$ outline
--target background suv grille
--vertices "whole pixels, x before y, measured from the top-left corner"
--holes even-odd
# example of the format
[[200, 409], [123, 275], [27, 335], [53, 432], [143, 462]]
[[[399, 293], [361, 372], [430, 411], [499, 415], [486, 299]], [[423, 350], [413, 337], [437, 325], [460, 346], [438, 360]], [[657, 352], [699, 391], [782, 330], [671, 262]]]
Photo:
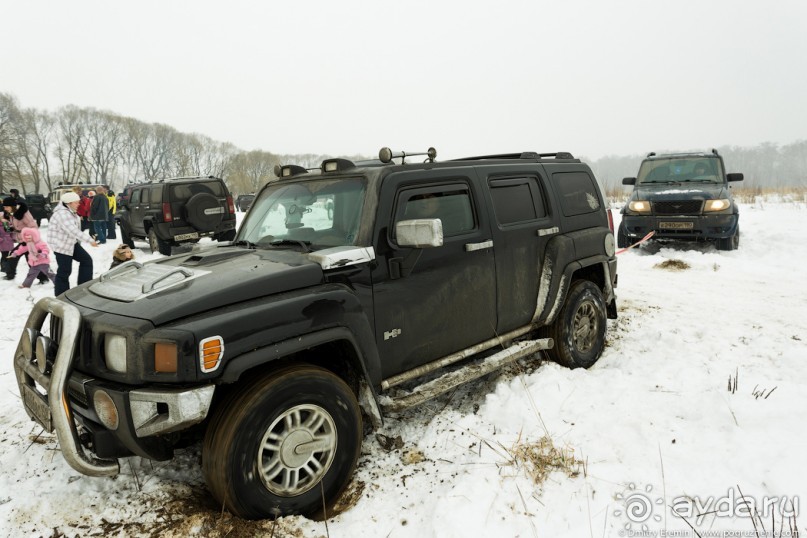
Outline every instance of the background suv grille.
[[653, 203], [653, 209], [655, 214], [664, 215], [674, 215], [697, 214], [701, 213], [702, 204], [703, 202], [699, 200], [691, 200], [687, 201], [662, 201]]

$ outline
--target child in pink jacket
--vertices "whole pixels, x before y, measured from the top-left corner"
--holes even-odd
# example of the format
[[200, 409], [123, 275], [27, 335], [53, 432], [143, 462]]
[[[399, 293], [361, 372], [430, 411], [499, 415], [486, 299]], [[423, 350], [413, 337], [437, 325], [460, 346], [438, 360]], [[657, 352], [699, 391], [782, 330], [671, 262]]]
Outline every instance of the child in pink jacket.
[[46, 242], [42, 240], [38, 228], [23, 228], [20, 233], [20, 237], [25, 243], [19, 245], [11, 254], [11, 256], [19, 256], [27, 252], [28, 256], [27, 259], [30, 269], [20, 288], [30, 288], [34, 280], [41, 274], [48, 277], [53, 283], [55, 279], [55, 275], [50, 268], [50, 250]]

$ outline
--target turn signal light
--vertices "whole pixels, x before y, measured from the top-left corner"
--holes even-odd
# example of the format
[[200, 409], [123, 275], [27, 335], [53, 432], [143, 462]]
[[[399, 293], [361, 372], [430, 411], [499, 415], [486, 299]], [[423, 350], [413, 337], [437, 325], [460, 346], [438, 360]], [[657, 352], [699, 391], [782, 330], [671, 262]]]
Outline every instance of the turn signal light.
[[154, 352], [155, 368], [155, 372], [162, 373], [177, 373], [177, 347], [175, 343], [155, 343]]
[[220, 365], [224, 350], [224, 343], [222, 337], [218, 336], [214, 336], [202, 340], [199, 345], [200, 365], [202, 372], [211, 372], [217, 369]]

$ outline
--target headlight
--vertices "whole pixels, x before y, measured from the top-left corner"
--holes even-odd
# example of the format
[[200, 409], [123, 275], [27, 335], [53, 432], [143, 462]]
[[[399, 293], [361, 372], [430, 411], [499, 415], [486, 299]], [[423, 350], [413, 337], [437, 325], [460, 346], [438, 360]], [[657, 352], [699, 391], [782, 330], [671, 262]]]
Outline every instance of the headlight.
[[728, 209], [731, 205], [730, 200], [726, 199], [716, 199], [712, 200], [705, 200], [704, 211], [707, 212], [716, 211], [720, 211]]
[[628, 209], [633, 212], [640, 213], [649, 213], [651, 208], [650, 201], [635, 200], [637, 201], [631, 201], [628, 205]]
[[126, 373], [127, 359], [126, 337], [119, 335], [106, 335], [104, 342], [105, 359], [107, 368], [112, 371], [118, 373]]

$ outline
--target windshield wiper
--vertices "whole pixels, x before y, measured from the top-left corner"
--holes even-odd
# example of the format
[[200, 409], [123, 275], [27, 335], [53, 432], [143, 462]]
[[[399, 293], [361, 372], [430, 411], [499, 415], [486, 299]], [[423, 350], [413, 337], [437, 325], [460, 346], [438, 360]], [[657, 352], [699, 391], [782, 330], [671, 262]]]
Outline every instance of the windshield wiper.
[[269, 244], [273, 246], [296, 245], [300, 246], [306, 253], [311, 252], [310, 248], [311, 242], [309, 241], [298, 240], [288, 239], [284, 239], [280, 240], [271, 241]]
[[251, 249], [256, 249], [257, 245], [249, 241], [245, 240], [240, 240], [234, 243], [233, 242], [233, 246], [245, 246]]

